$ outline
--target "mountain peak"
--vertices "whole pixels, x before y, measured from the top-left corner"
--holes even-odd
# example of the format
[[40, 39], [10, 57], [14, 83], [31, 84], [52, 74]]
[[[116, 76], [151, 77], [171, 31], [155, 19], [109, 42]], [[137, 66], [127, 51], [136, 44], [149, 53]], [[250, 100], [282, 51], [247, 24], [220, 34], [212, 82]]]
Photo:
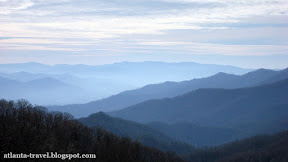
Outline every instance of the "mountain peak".
[[214, 75], [210, 77], [217, 78], [222, 78], [233, 77], [237, 77], [237, 75], [224, 73], [225, 72], [219, 72]]
[[261, 68], [250, 72], [247, 72], [249, 73], [242, 75], [244, 76], [255, 75], [256, 74], [263, 75], [269, 73], [275, 73], [275, 71], [268, 69]]

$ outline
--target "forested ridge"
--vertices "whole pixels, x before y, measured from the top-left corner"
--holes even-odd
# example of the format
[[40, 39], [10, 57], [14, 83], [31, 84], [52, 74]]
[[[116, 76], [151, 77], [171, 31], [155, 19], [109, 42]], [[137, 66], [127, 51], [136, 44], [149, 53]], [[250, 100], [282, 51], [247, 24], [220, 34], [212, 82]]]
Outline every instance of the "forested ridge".
[[284, 131], [273, 135], [261, 135], [255, 136], [245, 139], [236, 141], [215, 147], [205, 148], [195, 150], [184, 158], [188, 161], [197, 162], [210, 162], [214, 161], [221, 162], [247, 162], [245, 161], [254, 162], [288, 162], [288, 131]]
[[[125, 137], [118, 137], [100, 127], [96, 128], [89, 128], [82, 124], [71, 115], [67, 113], [53, 112], [48, 112], [46, 108], [39, 106], [32, 106], [27, 100], [9, 101], [2, 99], [0, 102], [0, 140], [1, 160], [3, 160], [3, 154], [12, 152], [15, 153], [42, 153], [51, 152], [64, 153], [97, 154], [97, 161], [113, 162], [116, 161], [130, 162], [147, 161], [167, 162], [172, 161], [184, 161], [173, 153], [165, 153], [154, 148], [143, 146], [138, 142], [133, 141], [129, 138]], [[269, 162], [288, 161], [288, 130], [274, 135], [260, 135], [242, 140], [229, 143], [215, 147], [196, 149], [184, 156], [181, 156], [184, 160], [194, 162], [233, 161], [253, 161]], [[38, 161], [63, 161], [60, 159], [37, 159]], [[95, 159], [85, 159], [85, 161], [95, 161]], [[76, 161], [84, 161], [77, 158]], [[16, 159], [10, 159], [12, 162]]]
[[[74, 119], [72, 115], [66, 113], [54, 112], [48, 112], [45, 108], [38, 106], [32, 106], [27, 100], [19, 100], [16, 102], [2, 99], [0, 102], [0, 142], [1, 158], [3, 161], [3, 154], [11, 152], [16, 153], [44, 153], [48, 152], [69, 153], [97, 154], [97, 158], [96, 161], [109, 161], [113, 162], [118, 161], [128, 162], [143, 161], [183, 161], [172, 153], [164, 153], [156, 149], [143, 146], [140, 143], [131, 141], [129, 138], [120, 138], [100, 128], [89, 128], [85, 126], [78, 121]], [[86, 159], [86, 161], [95, 161], [95, 159]], [[36, 159], [41, 161], [46, 159]], [[63, 161], [60, 158], [59, 161]]]
[[120, 137], [128, 137], [133, 140], [137, 140], [142, 144], [149, 147], [153, 147], [166, 152], [168, 151], [177, 153], [178, 154], [183, 154], [191, 152], [194, 148], [193, 146], [183, 142], [178, 141], [162, 133], [156, 129], [151, 128], [146, 125], [131, 121], [126, 120], [119, 118], [112, 117], [102, 112], [98, 112], [100, 113], [95, 113], [90, 115], [89, 117], [83, 118], [78, 119], [80, 122], [89, 127], [101, 127], [108, 131], [109, 131], [116, 135]]

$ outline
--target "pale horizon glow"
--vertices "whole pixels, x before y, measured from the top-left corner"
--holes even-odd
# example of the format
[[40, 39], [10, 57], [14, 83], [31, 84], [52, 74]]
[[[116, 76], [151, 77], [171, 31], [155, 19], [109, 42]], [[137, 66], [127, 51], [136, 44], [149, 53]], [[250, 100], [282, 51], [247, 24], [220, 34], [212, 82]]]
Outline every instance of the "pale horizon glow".
[[288, 0], [243, 0], [239, 1], [227, 0], [132, 0], [115, 1], [87, 0], [82, 1], [72, 0], [52, 0], [48, 1], [36, 0], [0, 0], [0, 63], [38, 62], [51, 65], [56, 64], [83, 64], [96, 65], [127, 61], [132, 62], [152, 61], [173, 62], [192, 62], [229, 65], [250, 68], [286, 68], [288, 57]]

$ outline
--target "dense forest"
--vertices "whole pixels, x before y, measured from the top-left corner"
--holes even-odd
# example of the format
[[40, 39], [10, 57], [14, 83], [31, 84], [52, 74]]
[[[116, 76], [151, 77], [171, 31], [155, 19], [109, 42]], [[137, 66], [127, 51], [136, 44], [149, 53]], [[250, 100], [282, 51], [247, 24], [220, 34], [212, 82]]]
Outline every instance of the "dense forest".
[[[73, 118], [70, 114], [57, 112], [48, 112], [45, 108], [37, 106], [32, 106], [27, 100], [7, 101], [2, 99], [0, 102], [0, 140], [1, 160], [3, 158], [3, 154], [12, 152], [15, 153], [44, 153], [48, 152], [69, 153], [74, 153], [97, 154], [97, 161], [109, 161], [113, 162], [118, 161], [128, 162], [143, 161], [183, 161], [171, 153], [164, 153], [156, 149], [143, 146], [140, 143], [131, 141], [129, 138], [120, 138], [100, 128], [88, 128]], [[95, 159], [90, 159], [91, 161], [95, 161]]]
[[[195, 149], [180, 158], [175, 153], [169, 152], [165, 153], [154, 148], [144, 146], [138, 142], [134, 141], [127, 137], [118, 137], [100, 127], [89, 128], [81, 123], [68, 113], [52, 112], [48, 112], [46, 108], [39, 106], [32, 106], [27, 100], [9, 101], [2, 99], [0, 102], [0, 140], [1, 158], [3, 161], [3, 154], [10, 153], [44, 153], [48, 152], [67, 153], [74, 153], [97, 154], [97, 161], [123, 161], [127, 162], [150, 161], [184, 161], [198, 162], [227, 161], [254, 161], [269, 162], [288, 161], [288, 131], [283, 132], [273, 135], [262, 135], [256, 136], [239, 141], [236, 141], [215, 147]], [[95, 161], [95, 159], [86, 159], [86, 161]], [[52, 159], [56, 161], [63, 161], [59, 159]], [[105, 118], [108, 116], [102, 114]], [[42, 159], [43, 162], [48, 159]]]
[[[229, 162], [240, 161], [238, 162], [248, 161], [271, 162], [288, 161], [288, 131], [286, 131], [273, 135], [259, 135], [248, 138], [242, 140], [238, 140], [214, 147], [204, 147], [196, 149], [195, 148], [190, 151], [191, 152], [183, 156], [183, 148], [176, 144], [172, 145], [174, 149], [180, 156], [187, 161], [196, 162], [209, 162], [218, 161]], [[141, 144], [147, 145], [146, 141], [141, 139], [141, 135], [145, 134], [150, 135], [152, 140], [154, 138], [155, 141], [159, 140], [159, 130], [166, 127], [160, 126], [156, 127], [156, 124], [164, 125], [165, 124], [161, 123], [150, 123], [149, 126], [155, 127], [155, 130], [151, 129], [148, 125], [142, 125], [138, 123], [121, 119], [122, 118], [115, 118], [111, 117], [104, 113], [101, 112], [93, 114], [86, 118], [80, 118], [79, 120], [84, 124], [91, 127], [96, 126], [100, 126], [120, 136], [129, 136], [133, 139], [140, 139]], [[210, 140], [213, 139], [212, 135], [217, 135], [217, 130], [219, 133], [220, 129], [216, 130], [211, 128], [202, 130], [198, 128], [192, 130], [191, 127], [182, 127], [188, 124], [181, 123], [173, 125], [165, 125], [167, 127], [173, 127], [173, 129], [167, 129], [172, 134], [186, 134], [180, 131], [185, 128], [191, 132], [185, 135], [192, 134], [198, 137], [199, 142], [203, 136], [208, 136], [210, 133]], [[162, 147], [168, 145], [160, 145], [156, 142], [153, 144], [160, 149], [164, 149]], [[167, 138], [166, 134], [162, 134], [162, 142]], [[222, 130], [222, 135], [224, 139], [226, 130]], [[181, 150], [177, 152], [177, 148]], [[205, 139], [209, 141], [209, 138]]]
[[183, 142], [180, 142], [174, 139], [159, 131], [146, 125], [131, 121], [126, 120], [119, 118], [112, 117], [102, 112], [89, 115], [89, 117], [83, 118], [78, 119], [80, 122], [89, 127], [101, 127], [108, 131], [109, 131], [118, 136], [123, 137], [128, 137], [133, 140], [137, 140], [142, 144], [149, 147], [153, 147], [161, 150], [167, 152], [167, 151], [174, 152], [178, 154], [183, 154], [191, 152], [195, 148], [190, 145]]
[[196, 149], [190, 154], [185, 157], [186, 160], [194, 162], [209, 162], [213, 161], [226, 162], [241, 162], [245, 161], [254, 162], [288, 162], [288, 131], [286, 131], [273, 135], [260, 135], [252, 137], [238, 141], [236, 141], [215, 147], [209, 148]]

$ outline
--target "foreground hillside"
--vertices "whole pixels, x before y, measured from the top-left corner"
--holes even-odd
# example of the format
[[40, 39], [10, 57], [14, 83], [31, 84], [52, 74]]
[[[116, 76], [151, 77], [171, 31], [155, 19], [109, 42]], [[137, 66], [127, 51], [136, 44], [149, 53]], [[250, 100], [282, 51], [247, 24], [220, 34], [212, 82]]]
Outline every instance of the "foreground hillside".
[[[88, 153], [97, 155], [96, 161], [121, 161], [125, 162], [152, 161], [183, 161], [171, 153], [164, 153], [158, 150], [143, 146], [137, 142], [133, 142], [128, 138], [120, 138], [100, 128], [89, 128], [83, 125], [68, 114], [56, 112], [48, 113], [45, 108], [41, 107], [33, 106], [26, 101], [22, 100], [16, 102], [3, 100], [0, 100], [0, 146], [1, 154], [10, 152], [19, 153], [44, 153], [48, 152], [67, 153]], [[288, 161], [288, 132], [286, 131], [272, 136], [264, 135], [245, 139], [240, 141], [236, 141], [220, 146], [193, 150], [182, 157], [186, 160], [194, 162], [229, 161], [259, 161], [263, 162], [280, 161]], [[102, 125], [107, 122], [100, 119], [91, 124], [97, 124]], [[123, 127], [119, 128], [119, 132], [125, 132], [125, 124]], [[111, 126], [116, 128], [115, 123], [110, 122]], [[86, 159], [86, 161], [95, 161], [95, 159]], [[40, 159], [37, 161], [47, 161]], [[59, 159], [54, 161], [63, 161]], [[99, 114], [103, 116], [104, 114]]]
[[[84, 126], [70, 115], [57, 112], [49, 113], [42, 107], [34, 107], [25, 100], [21, 100], [17, 102], [2, 100], [0, 102], [0, 144], [1, 158], [3, 158], [3, 154], [11, 152], [16, 153], [44, 153], [48, 152], [67, 153], [75, 153], [96, 154], [97, 158], [96, 161], [108, 161], [112, 162], [117, 161], [129, 162], [142, 161], [182, 161], [172, 154], [167, 154], [155, 149], [145, 147], [136, 142], [132, 142], [129, 138], [120, 138], [99, 128], [97, 129], [92, 129]], [[86, 161], [95, 161], [95, 159], [86, 159]]]
[[255, 162], [288, 162], [288, 130], [271, 136], [266, 135], [256, 136], [239, 141], [232, 142], [227, 144], [212, 148], [200, 149], [196, 150], [191, 154], [186, 156], [186, 160], [193, 162], [210, 162], [214, 161], [221, 162], [242, 162], [246, 161]]

